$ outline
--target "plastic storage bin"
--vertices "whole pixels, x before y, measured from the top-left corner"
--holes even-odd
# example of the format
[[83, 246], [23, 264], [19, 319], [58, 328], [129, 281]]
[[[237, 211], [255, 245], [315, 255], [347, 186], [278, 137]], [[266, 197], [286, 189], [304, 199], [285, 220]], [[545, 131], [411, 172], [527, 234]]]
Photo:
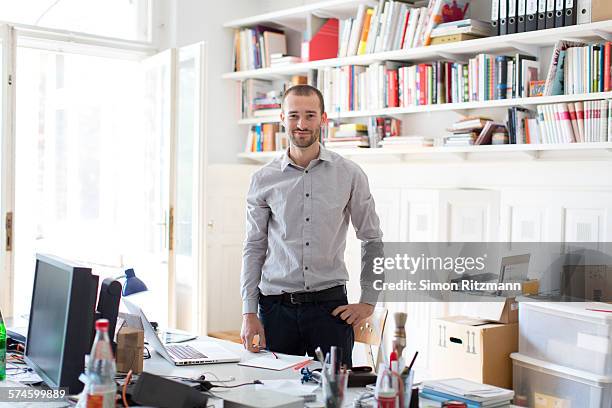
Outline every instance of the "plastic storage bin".
[[593, 408], [612, 408], [612, 377], [600, 376], [587, 372], [572, 369], [549, 363], [522, 355], [518, 353], [512, 353], [511, 357], [513, 361], [513, 383], [516, 399], [527, 400], [529, 407], [542, 406]]
[[587, 302], [573, 303], [519, 301], [519, 354], [567, 367], [585, 371], [604, 376], [612, 376], [612, 304]]

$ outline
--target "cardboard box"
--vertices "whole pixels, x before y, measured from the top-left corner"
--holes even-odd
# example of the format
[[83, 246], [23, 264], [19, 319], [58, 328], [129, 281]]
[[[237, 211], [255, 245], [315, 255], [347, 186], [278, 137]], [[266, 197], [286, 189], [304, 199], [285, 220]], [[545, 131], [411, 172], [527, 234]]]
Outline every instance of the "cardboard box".
[[609, 0], [591, 0], [591, 22], [602, 21], [612, 19], [612, 2]]
[[436, 319], [432, 319], [430, 335], [431, 371], [433, 378], [463, 378], [512, 390], [512, 362], [509, 355], [518, 350], [518, 323], [504, 324], [489, 323], [463, 316], [455, 316]]
[[612, 266], [606, 265], [564, 265], [563, 270], [561, 290], [560, 294], [590, 301], [605, 302], [612, 302]]
[[121, 313], [118, 319], [118, 329], [116, 335], [117, 348], [116, 353], [116, 368], [118, 372], [127, 372], [131, 369], [135, 375], [143, 372], [144, 330], [142, 326], [142, 322], [138, 316]]

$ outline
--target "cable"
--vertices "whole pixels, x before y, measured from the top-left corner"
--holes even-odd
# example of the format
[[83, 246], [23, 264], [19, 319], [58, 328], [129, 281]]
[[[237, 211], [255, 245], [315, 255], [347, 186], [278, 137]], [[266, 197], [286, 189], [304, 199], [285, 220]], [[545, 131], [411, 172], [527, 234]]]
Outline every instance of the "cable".
[[130, 382], [133, 372], [132, 368], [130, 369], [127, 374], [122, 388], [122, 401], [125, 408], [129, 408], [129, 406], [127, 402], [126, 393], [127, 387]]
[[255, 380], [255, 381], [247, 383], [245, 383], [234, 385], [228, 386], [230, 385], [217, 385], [211, 384], [212, 386], [212, 388], [227, 388], [227, 389], [240, 387], [249, 385], [260, 384], [264, 384], [259, 380]]
[[[202, 375], [198, 378], [194, 378], [175, 376], [162, 376], [169, 379], [175, 379], [189, 382], [193, 382], [199, 384], [202, 391], [208, 391], [213, 388], [222, 388], [229, 389], [236, 388], [244, 386], [251, 385], [264, 384], [259, 380], [255, 380], [251, 382], [244, 383], [233, 385], [221, 385], [205, 380], [205, 376]], [[217, 382], [222, 382], [220, 381], [214, 381]]]
[[224, 383], [234, 381], [237, 379], [233, 376], [231, 376], [227, 379], [220, 379], [215, 373], [211, 372], [203, 372], [202, 375], [210, 375], [214, 377], [214, 382]]

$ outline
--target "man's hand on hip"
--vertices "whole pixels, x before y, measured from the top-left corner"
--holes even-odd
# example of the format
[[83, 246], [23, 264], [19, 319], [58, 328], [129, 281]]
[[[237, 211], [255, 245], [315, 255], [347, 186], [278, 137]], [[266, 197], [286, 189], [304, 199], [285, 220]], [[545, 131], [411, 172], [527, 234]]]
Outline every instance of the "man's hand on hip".
[[[266, 340], [263, 326], [259, 319], [255, 313], [245, 313], [243, 316], [243, 320], [241, 332], [241, 339], [244, 347], [249, 351], [254, 352], [258, 352], [262, 349], [266, 348]], [[259, 345], [254, 345], [253, 343], [255, 335], [259, 335]]]
[[347, 323], [351, 325], [354, 325], [359, 323], [363, 320], [371, 316], [374, 311], [374, 306], [369, 304], [363, 303], [356, 304], [350, 304], [337, 307], [332, 313], [333, 316], [338, 316]]

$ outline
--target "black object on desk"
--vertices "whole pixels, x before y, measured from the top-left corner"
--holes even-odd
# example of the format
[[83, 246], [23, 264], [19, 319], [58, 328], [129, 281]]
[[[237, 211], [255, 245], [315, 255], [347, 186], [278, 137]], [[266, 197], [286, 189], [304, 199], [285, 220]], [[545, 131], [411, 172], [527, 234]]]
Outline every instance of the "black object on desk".
[[131, 392], [131, 399], [141, 405], [146, 405], [155, 407], [174, 408], [187, 408], [206, 407], [207, 403], [207, 396], [196, 389], [188, 385], [146, 372], [142, 372], [139, 377]]
[[350, 370], [349, 374], [347, 387], [364, 387], [370, 384], [375, 384], [377, 379], [377, 375], [372, 373], [371, 371], [356, 371]]

